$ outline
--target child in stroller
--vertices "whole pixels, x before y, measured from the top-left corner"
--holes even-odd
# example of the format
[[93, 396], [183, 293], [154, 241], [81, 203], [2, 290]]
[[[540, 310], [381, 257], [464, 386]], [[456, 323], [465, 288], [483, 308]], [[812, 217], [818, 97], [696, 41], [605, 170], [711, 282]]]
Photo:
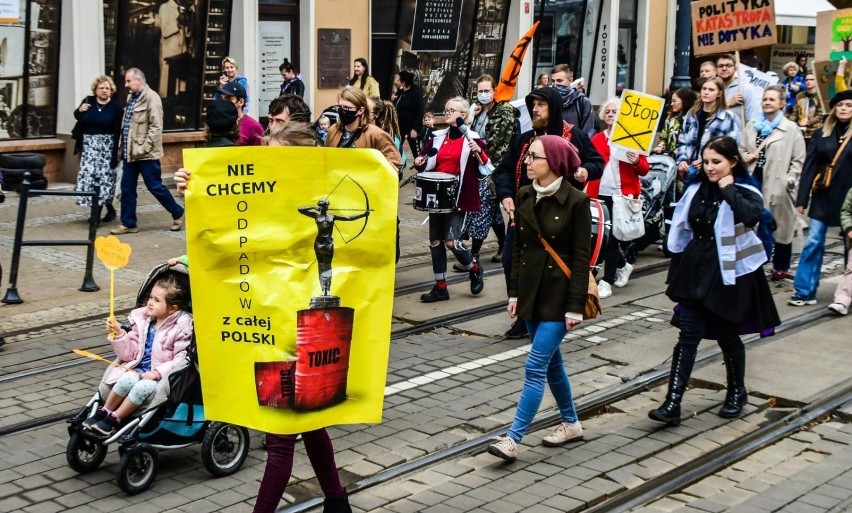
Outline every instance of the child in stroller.
[[[181, 448], [196, 443], [201, 444], [201, 459], [208, 472], [217, 477], [232, 475], [240, 469], [249, 452], [250, 435], [245, 427], [205, 420], [191, 318], [191, 297], [186, 259], [173, 259], [154, 268], [138, 292], [136, 307], [141, 307], [131, 313], [131, 320], [136, 319], [136, 325], [119, 328], [110, 323], [113, 330], [126, 333], [114, 342], [118, 356], [114, 365], [134, 366], [136, 371], [111, 367], [106, 370], [98, 390], [78, 412], [68, 420], [69, 440], [65, 451], [69, 467], [82, 474], [97, 470], [106, 457], [109, 445], [116, 442], [119, 446], [118, 485], [129, 494], [140, 493], [150, 487], [157, 473], [158, 459], [157, 449]], [[154, 390], [139, 405], [131, 392], [109, 402], [122, 376], [136, 374], [144, 355], [144, 348], [134, 355], [123, 354], [131, 336], [146, 344], [148, 324], [156, 324], [161, 315], [148, 313], [147, 305], [157, 293], [155, 287], [171, 290], [174, 283], [185, 293], [182, 299], [165, 297], [164, 308], [168, 312], [151, 349], [151, 371], [156, 371], [159, 376]], [[173, 355], [160, 363], [155, 349], [166, 324], [173, 321], [174, 325], [169, 331], [175, 341], [163, 344]], [[85, 428], [84, 424], [94, 427], [109, 416], [110, 405], [117, 417], [99, 430]], [[112, 375], [115, 384], [109, 386]], [[104, 437], [103, 432], [112, 433]]]
[[107, 329], [117, 356], [122, 363], [112, 368], [103, 383], [110, 389], [104, 406], [83, 423], [83, 427], [105, 436], [111, 435], [122, 420], [138, 409], [156, 390], [158, 382], [167, 378], [172, 369], [186, 358], [186, 350], [191, 341], [193, 326], [192, 314], [187, 311], [187, 289], [180, 285], [173, 273], [157, 279], [152, 288], [146, 306], [133, 310], [130, 314], [130, 331], [125, 331], [114, 318], [107, 320]]

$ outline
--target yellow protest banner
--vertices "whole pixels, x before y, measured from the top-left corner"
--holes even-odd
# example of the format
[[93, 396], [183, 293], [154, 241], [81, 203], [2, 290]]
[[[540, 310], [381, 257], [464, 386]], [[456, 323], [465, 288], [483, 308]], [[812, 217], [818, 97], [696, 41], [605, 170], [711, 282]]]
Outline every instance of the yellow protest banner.
[[620, 108], [614, 123], [610, 137], [610, 143], [627, 151], [631, 151], [645, 155], [649, 154], [653, 145], [658, 125], [663, 113], [665, 102], [663, 98], [650, 95], [631, 90], [623, 90], [621, 97]]
[[697, 56], [736, 51], [776, 44], [778, 37], [775, 16], [774, 0], [697, 0], [691, 3], [692, 13], [693, 55]]
[[395, 243], [397, 204], [397, 172], [377, 150], [289, 147], [184, 149], [184, 165], [193, 171], [186, 195], [186, 226], [193, 308], [206, 418], [237, 424], [272, 433], [293, 434], [336, 424], [380, 422], [388, 361], [395, 267]]

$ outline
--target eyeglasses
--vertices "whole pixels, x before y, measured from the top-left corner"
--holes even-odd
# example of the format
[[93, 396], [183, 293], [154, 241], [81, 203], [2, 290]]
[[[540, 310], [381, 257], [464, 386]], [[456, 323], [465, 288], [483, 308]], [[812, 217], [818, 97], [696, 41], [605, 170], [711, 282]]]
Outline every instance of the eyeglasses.
[[450, 116], [453, 114], [457, 113], [462, 114], [466, 114], [466, 111], [458, 110], [450, 108], [451, 109], [448, 109], [444, 110], [444, 116]]
[[734, 68], [735, 66], [735, 64], [731, 63], [729, 64], [719, 64], [715, 67], [720, 68]]
[[523, 155], [522, 161], [527, 161], [525, 160], [530, 159], [534, 162], [536, 160], [547, 160], [547, 158], [543, 156], [537, 155], [533, 153], [529, 152], [528, 152]]

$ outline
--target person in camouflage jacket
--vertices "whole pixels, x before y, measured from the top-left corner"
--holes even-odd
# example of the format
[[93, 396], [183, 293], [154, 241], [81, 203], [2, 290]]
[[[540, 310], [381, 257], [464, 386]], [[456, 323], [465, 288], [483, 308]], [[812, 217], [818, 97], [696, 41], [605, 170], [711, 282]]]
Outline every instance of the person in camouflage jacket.
[[[486, 74], [479, 77], [476, 82], [477, 99], [474, 103], [475, 115], [472, 129], [485, 139], [488, 154], [492, 161], [499, 163], [508, 151], [517, 131], [519, 111], [508, 102], [494, 102], [494, 92], [497, 82], [491, 75]], [[495, 187], [491, 177], [480, 177], [480, 194], [482, 209], [468, 217], [466, 229], [472, 240], [472, 251], [477, 259], [482, 245], [492, 227], [498, 239], [498, 250], [492, 258], [493, 263], [502, 261], [502, 253], [505, 237], [505, 229], [504, 220], [497, 201]]]

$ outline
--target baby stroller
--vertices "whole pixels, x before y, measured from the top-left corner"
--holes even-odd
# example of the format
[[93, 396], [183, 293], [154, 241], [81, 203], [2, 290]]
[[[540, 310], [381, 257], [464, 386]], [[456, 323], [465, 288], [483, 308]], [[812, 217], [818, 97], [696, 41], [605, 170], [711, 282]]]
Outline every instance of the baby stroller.
[[640, 178], [641, 184], [641, 196], [643, 200], [643, 215], [645, 222], [645, 235], [624, 245], [625, 259], [631, 264], [635, 262], [639, 252], [661, 239], [664, 232], [666, 213], [674, 202], [675, 196], [675, 185], [677, 174], [676, 162], [671, 157], [664, 155], [650, 155], [648, 159], [650, 170], [648, 174]]
[[[212, 475], [218, 477], [232, 475], [240, 469], [249, 452], [250, 434], [245, 427], [205, 420], [203, 406], [195, 342], [194, 338], [188, 349], [185, 364], [179, 366], [158, 384], [156, 391], [129, 417], [123, 420], [114, 434], [105, 437], [83, 427], [83, 422], [95, 413], [104, 403], [109, 391], [102, 381], [97, 392], [76, 414], [67, 420], [69, 437], [65, 456], [70, 467], [80, 473], [88, 473], [97, 469], [104, 460], [110, 444], [118, 442], [120, 458], [118, 473], [118, 483], [122, 490], [131, 495], [141, 493], [150, 487], [157, 473], [158, 459], [157, 449], [174, 449], [200, 443], [203, 464]], [[168, 273], [174, 274], [177, 279], [188, 287], [188, 269], [181, 264], [172, 267], [162, 264], [152, 270], [137, 296], [137, 307], [144, 305], [156, 280]], [[109, 367], [104, 375], [104, 380], [110, 371]]]

